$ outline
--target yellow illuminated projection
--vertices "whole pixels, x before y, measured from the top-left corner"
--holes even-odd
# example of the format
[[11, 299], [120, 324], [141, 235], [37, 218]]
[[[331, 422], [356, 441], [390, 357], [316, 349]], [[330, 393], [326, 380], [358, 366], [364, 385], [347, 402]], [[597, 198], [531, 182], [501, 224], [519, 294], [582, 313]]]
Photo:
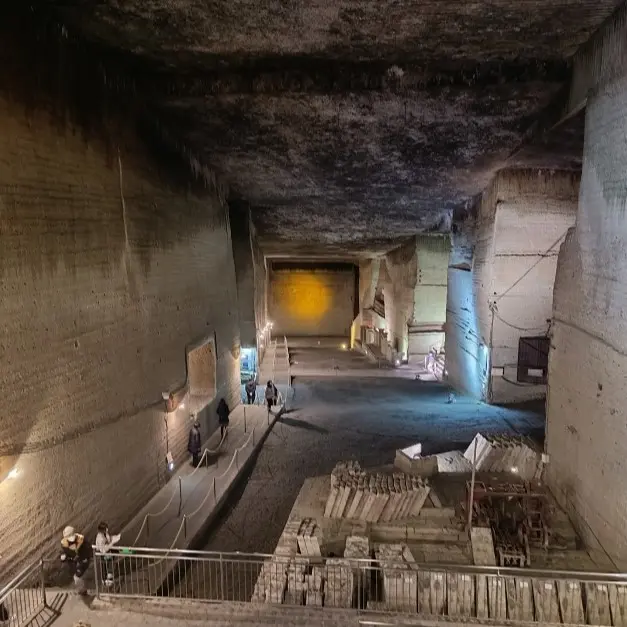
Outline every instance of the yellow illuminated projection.
[[292, 272], [283, 278], [280, 288], [282, 304], [292, 317], [309, 322], [322, 319], [332, 306], [332, 296], [330, 288], [323, 279], [312, 272]]

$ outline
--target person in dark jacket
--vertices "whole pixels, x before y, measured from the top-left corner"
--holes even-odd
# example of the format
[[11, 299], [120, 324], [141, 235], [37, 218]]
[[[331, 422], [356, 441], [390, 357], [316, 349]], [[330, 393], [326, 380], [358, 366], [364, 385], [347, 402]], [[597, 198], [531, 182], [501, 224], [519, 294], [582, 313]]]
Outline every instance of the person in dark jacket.
[[254, 377], [251, 377], [249, 381], [245, 384], [245, 388], [247, 397], [247, 404], [254, 404], [256, 396], [256, 382]]
[[193, 425], [189, 432], [188, 447], [188, 451], [192, 456], [192, 466], [197, 467], [199, 463], [202, 446], [201, 442], [200, 425], [199, 420], [195, 420]]
[[229, 417], [230, 411], [226, 402], [223, 397], [219, 402], [216, 412], [217, 412], [218, 417], [221, 430], [221, 438], [223, 438], [226, 432], [229, 422]]
[[63, 532], [63, 537], [61, 542], [62, 550], [61, 559], [68, 567], [72, 571], [75, 585], [80, 594], [86, 594], [85, 583], [84, 585], [83, 577], [89, 566], [93, 553], [91, 544], [82, 534], [76, 533], [73, 527], [67, 526]]

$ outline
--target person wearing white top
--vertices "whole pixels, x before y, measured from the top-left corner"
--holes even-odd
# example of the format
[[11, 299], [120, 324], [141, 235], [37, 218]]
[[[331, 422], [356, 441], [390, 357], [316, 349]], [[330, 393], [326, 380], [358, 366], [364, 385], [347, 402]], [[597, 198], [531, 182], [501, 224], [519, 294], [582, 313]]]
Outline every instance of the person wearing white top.
[[112, 567], [113, 556], [109, 554], [110, 549], [119, 542], [121, 536], [119, 534], [111, 536], [109, 532], [108, 524], [102, 521], [98, 527], [98, 531], [96, 536], [95, 545], [98, 556], [99, 555], [101, 567], [101, 576], [103, 585], [110, 588], [114, 582]]

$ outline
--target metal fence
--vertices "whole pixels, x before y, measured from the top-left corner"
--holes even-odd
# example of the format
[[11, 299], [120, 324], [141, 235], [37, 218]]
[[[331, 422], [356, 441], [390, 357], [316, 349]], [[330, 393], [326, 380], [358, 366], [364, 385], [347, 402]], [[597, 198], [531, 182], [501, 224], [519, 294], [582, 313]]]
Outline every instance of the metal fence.
[[[124, 597], [146, 597], [144, 579], [152, 575], [158, 588], [156, 595], [215, 602], [246, 602], [293, 606], [348, 608], [363, 611], [438, 616], [465, 619], [621, 626], [627, 624], [627, 575], [616, 573], [594, 573], [453, 565], [424, 565], [413, 563], [350, 558], [337, 558], [187, 551], [164, 551], [145, 549], [131, 554], [117, 557], [112, 562], [114, 582], [110, 588], [99, 587], [97, 594]], [[104, 556], [96, 554], [97, 569]]]
[[31, 621], [47, 607], [44, 561], [40, 560], [26, 568], [4, 587], [0, 591], [0, 624], [10, 627], [16, 627], [27, 624]]

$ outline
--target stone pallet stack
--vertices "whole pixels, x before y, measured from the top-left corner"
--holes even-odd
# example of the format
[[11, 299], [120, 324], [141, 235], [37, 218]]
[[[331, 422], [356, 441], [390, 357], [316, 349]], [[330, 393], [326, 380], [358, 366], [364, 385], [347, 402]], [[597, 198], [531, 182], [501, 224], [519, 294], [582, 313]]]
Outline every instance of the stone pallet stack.
[[369, 579], [373, 571], [368, 567], [370, 563], [370, 547], [369, 538], [362, 536], [349, 536], [346, 541], [344, 557], [351, 562], [353, 569], [353, 575], [355, 588], [354, 592], [358, 600], [364, 599], [367, 592]]
[[487, 472], [514, 472], [526, 481], [540, 480], [543, 469], [542, 456], [537, 450], [533, 442], [528, 438], [519, 436], [499, 435], [485, 436], [481, 434], [477, 434], [464, 453], [464, 457], [472, 464], [475, 457], [475, 445], [476, 447], [476, 470]]
[[291, 563], [291, 559], [277, 556], [263, 563], [261, 570], [259, 575], [251, 598], [251, 602], [256, 602], [276, 604], [282, 604], [284, 599], [287, 583], [287, 573]]
[[305, 576], [306, 594], [306, 605], [311, 606], [316, 606], [320, 607], [323, 603], [324, 585], [323, 567], [319, 566], [313, 566], [311, 574]]
[[284, 600], [284, 603], [288, 605], [303, 605], [305, 601], [305, 594], [307, 587], [305, 578], [309, 565], [308, 560], [296, 557], [289, 564], [287, 571], [287, 587]]
[[381, 544], [375, 551], [375, 557], [379, 562], [383, 576], [383, 599], [371, 599], [368, 605], [370, 609], [384, 609], [396, 611], [417, 612], [417, 589], [418, 577], [417, 566], [413, 557], [407, 546], [402, 544]]
[[367, 522], [387, 522], [406, 519], [418, 516], [430, 492], [430, 487], [424, 479], [400, 473], [391, 475], [369, 474], [362, 470], [357, 462], [340, 462], [331, 473], [331, 487], [324, 514], [325, 517], [355, 519]]
[[351, 608], [353, 604], [354, 578], [350, 560], [339, 558], [327, 559], [325, 571], [325, 582], [324, 603], [325, 607], [347, 608]]
[[298, 536], [301, 526], [301, 520], [290, 520], [286, 525], [275, 549], [274, 553], [281, 556], [290, 557], [296, 555], [298, 550]]
[[299, 550], [302, 555], [311, 556], [320, 556], [321, 554], [320, 546], [318, 538], [319, 528], [314, 520], [310, 518], [301, 521], [297, 533], [297, 541]]

